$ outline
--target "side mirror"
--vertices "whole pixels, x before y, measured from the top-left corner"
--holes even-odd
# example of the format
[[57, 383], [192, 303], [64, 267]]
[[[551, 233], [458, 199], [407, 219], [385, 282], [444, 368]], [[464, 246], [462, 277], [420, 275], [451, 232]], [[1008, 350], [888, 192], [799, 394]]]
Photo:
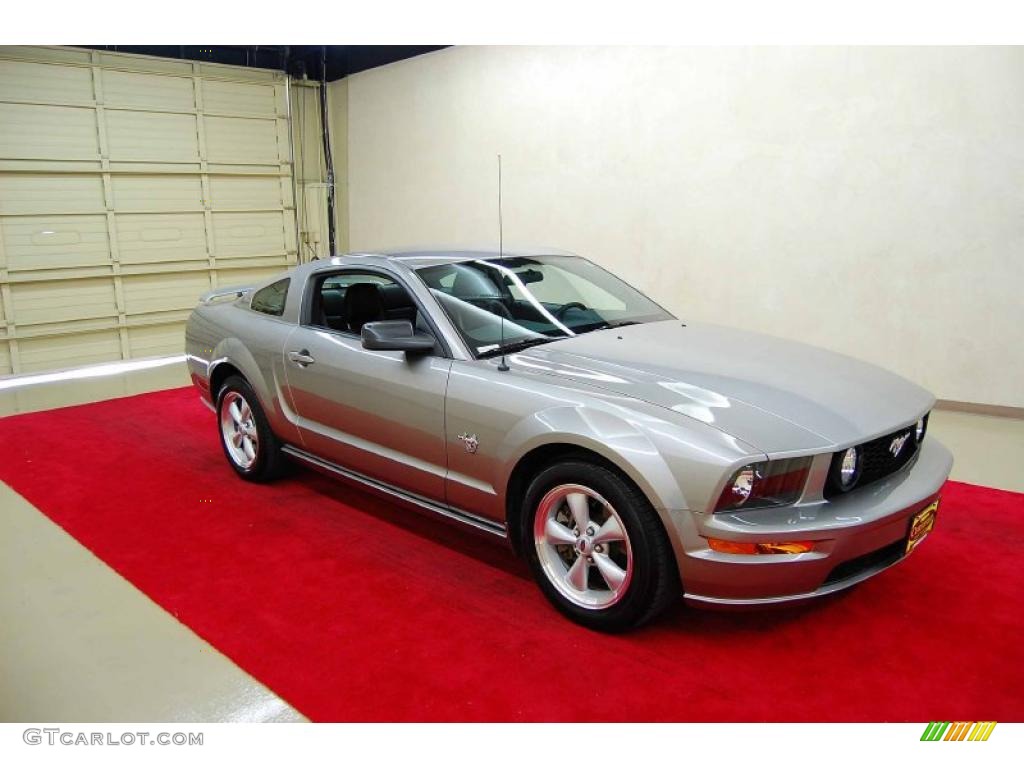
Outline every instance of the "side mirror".
[[388, 351], [423, 352], [431, 352], [435, 347], [435, 339], [429, 334], [416, 331], [408, 320], [391, 320], [370, 322], [363, 325], [361, 331], [362, 346], [366, 349]]

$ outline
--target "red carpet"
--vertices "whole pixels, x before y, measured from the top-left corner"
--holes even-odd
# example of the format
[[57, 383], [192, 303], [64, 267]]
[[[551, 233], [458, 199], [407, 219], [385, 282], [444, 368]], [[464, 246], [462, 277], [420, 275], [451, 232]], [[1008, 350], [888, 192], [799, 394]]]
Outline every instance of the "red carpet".
[[909, 561], [847, 593], [805, 607], [727, 615], [679, 608], [658, 625], [621, 638], [601, 636], [571, 625], [549, 608], [519, 562], [499, 546], [304, 471], [268, 488], [236, 480], [220, 453], [213, 416], [189, 388], [0, 420], [0, 477], [155, 601], [313, 720], [532, 720], [837, 721], [1024, 720], [1024, 496], [950, 482], [936, 530]]

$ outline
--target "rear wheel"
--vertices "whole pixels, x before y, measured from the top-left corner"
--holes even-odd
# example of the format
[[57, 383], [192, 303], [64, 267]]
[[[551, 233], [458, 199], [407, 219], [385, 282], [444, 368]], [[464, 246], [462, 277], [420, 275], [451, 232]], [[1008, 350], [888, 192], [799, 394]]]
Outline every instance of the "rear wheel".
[[541, 472], [530, 485], [523, 501], [523, 550], [542, 592], [567, 617], [593, 629], [612, 632], [635, 628], [660, 614], [678, 594], [678, 577], [670, 544], [658, 516], [642, 493], [617, 472], [583, 460], [566, 460]]
[[265, 414], [253, 390], [245, 380], [238, 376], [231, 376], [225, 382], [218, 395], [217, 408], [221, 442], [226, 458], [236, 473], [244, 479], [256, 482], [268, 481], [280, 475], [284, 465], [284, 459], [279, 442], [269, 427]]

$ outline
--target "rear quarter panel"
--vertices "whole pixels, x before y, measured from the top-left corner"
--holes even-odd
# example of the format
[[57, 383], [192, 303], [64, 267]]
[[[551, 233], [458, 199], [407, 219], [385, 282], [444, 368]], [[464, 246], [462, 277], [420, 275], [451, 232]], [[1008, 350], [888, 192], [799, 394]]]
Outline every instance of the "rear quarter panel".
[[202, 398], [213, 406], [218, 396], [210, 382], [224, 373], [220, 366], [229, 365], [237, 369], [255, 391], [272, 429], [279, 438], [292, 443], [301, 444], [292, 407], [285, 397], [285, 372], [283, 355], [288, 338], [295, 327], [294, 323], [250, 310], [245, 304], [247, 296], [235, 302], [201, 305], [193, 311], [186, 326], [186, 352], [190, 375]]

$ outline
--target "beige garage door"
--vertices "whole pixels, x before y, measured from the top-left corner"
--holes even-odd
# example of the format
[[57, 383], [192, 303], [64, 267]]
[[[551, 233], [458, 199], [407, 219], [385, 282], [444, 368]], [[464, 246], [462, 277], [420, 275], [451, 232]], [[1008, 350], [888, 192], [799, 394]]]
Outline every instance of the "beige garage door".
[[286, 80], [283, 74], [270, 71], [65, 48], [0, 48], [0, 375], [182, 352], [184, 320], [202, 292], [214, 287], [246, 283], [269, 276], [296, 262], [296, 243]]

